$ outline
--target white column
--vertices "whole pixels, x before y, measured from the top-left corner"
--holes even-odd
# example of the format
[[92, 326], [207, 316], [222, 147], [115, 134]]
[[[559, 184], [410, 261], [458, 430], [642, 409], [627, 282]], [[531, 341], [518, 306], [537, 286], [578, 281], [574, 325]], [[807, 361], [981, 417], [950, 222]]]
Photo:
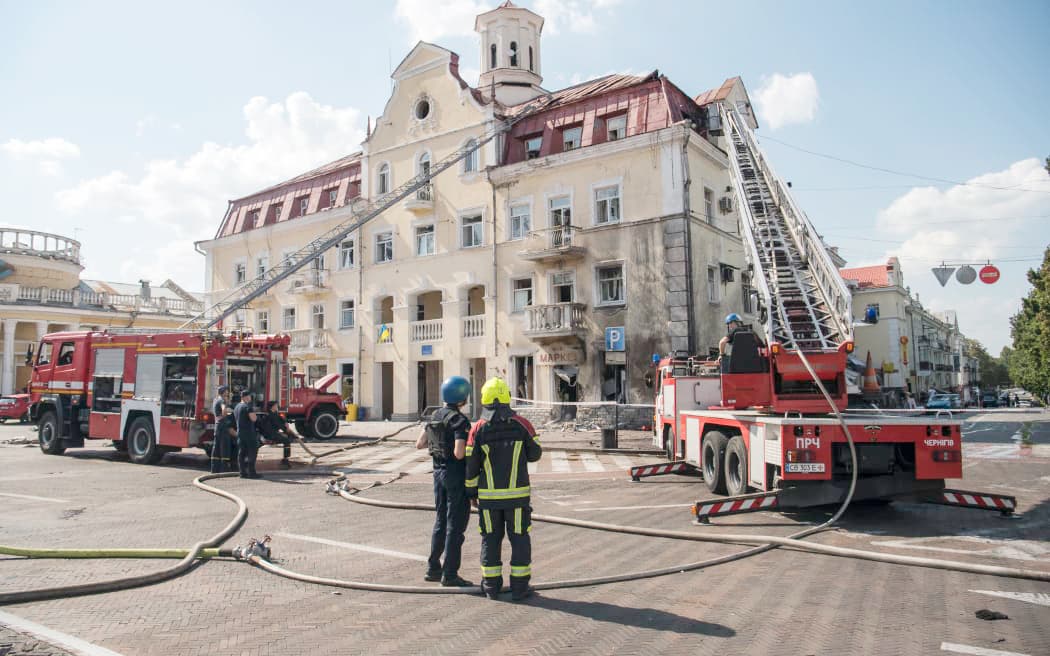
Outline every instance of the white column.
[[36, 321], [37, 335], [37, 339], [38, 341], [44, 337], [48, 332], [48, 321]]
[[14, 344], [15, 335], [18, 319], [5, 319], [3, 322], [3, 347], [2, 370], [0, 373], [0, 393], [5, 394], [10, 394], [14, 392], [15, 361]]

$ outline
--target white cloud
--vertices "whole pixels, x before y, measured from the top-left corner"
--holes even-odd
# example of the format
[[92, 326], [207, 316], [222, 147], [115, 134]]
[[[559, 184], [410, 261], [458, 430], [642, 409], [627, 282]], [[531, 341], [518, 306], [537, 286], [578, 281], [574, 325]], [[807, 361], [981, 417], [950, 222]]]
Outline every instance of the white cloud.
[[[878, 234], [905, 241], [885, 254], [900, 256], [906, 276], [905, 282], [918, 292], [926, 306], [937, 310], [954, 309], [958, 311], [961, 331], [968, 336], [980, 339], [994, 355], [1010, 341], [1008, 319], [1018, 308], [1029, 287], [1024, 275], [1026, 268], [1038, 266], [1038, 262], [1008, 262], [1013, 259], [1041, 256], [1050, 239], [1050, 204], [1050, 179], [1039, 158], [1031, 158], [1016, 162], [1003, 170], [984, 174], [967, 180], [967, 184], [940, 189], [931, 187], [915, 188], [896, 199], [877, 215]], [[978, 264], [989, 260], [999, 267], [1003, 275], [998, 283], [989, 286], [978, 281], [965, 287], [952, 279], [942, 288], [929, 270], [941, 262]]]
[[63, 172], [61, 160], [75, 158], [80, 156], [80, 150], [78, 146], [62, 138], [53, 137], [47, 139], [31, 141], [23, 141], [19, 139], [11, 139], [0, 145], [0, 149], [16, 160], [35, 160], [42, 175], [50, 177], [60, 176]]
[[0, 149], [17, 159], [48, 159], [53, 160], [79, 157], [80, 151], [79, 146], [61, 138], [54, 137], [46, 139], [33, 141], [23, 141], [19, 139], [11, 139], [0, 145]]
[[396, 0], [395, 15], [397, 19], [407, 24], [410, 30], [412, 39], [432, 42], [443, 37], [470, 36], [474, 34], [474, 24], [476, 16], [493, 8], [491, 3], [472, 0], [444, 0], [436, 5], [432, 0]]
[[754, 94], [760, 120], [771, 130], [776, 130], [785, 125], [807, 123], [814, 120], [819, 104], [819, 93], [816, 80], [810, 72], [787, 75], [776, 73], [764, 79]]
[[600, 13], [606, 13], [620, 3], [620, 0], [537, 0], [534, 7], [534, 11], [545, 19], [544, 33], [548, 35], [556, 35], [563, 31], [577, 33], [592, 33], [597, 29]]
[[295, 92], [282, 102], [271, 103], [264, 97], [254, 97], [243, 107], [247, 144], [225, 145], [207, 142], [185, 160], [157, 159], [148, 162], [140, 173], [117, 171], [80, 183], [55, 194], [59, 209], [93, 224], [110, 225], [119, 220], [121, 227], [117, 235], [94, 231], [84, 249], [93, 262], [110, 262], [103, 266], [93, 266], [103, 275], [124, 280], [147, 276], [160, 280], [169, 276], [185, 286], [200, 288], [203, 278], [203, 260], [193, 250], [192, 241], [212, 237], [229, 201], [357, 150], [364, 137], [362, 114], [355, 108], [338, 108], [318, 103], [304, 92]]

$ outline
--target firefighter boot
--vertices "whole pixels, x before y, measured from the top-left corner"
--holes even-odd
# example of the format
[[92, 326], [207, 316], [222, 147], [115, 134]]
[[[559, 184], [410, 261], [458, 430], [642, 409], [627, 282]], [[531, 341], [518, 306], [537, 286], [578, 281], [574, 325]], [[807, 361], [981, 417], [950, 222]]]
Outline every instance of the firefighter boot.
[[532, 595], [533, 590], [529, 587], [530, 575], [516, 576], [512, 574], [510, 578], [510, 587], [513, 602], [522, 600]]
[[502, 588], [503, 582], [502, 576], [497, 577], [485, 577], [482, 582], [482, 590], [486, 597], [493, 600], [497, 600]]

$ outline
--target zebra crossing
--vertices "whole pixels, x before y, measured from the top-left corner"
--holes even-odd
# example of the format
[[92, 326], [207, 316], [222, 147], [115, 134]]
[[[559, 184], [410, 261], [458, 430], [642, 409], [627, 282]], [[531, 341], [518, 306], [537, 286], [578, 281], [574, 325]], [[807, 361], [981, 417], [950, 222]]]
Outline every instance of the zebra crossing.
[[[625, 473], [633, 466], [661, 460], [660, 456], [632, 456], [620, 454], [605, 454], [549, 449], [544, 451], [542, 459], [538, 462], [528, 464], [529, 474], [571, 474], [608, 472], [613, 473]], [[432, 461], [426, 450], [419, 450], [409, 446], [396, 446], [394, 447], [379, 447], [357, 450], [351, 454], [351, 468], [355, 469], [382, 472], [403, 472], [409, 474], [423, 474], [432, 472]]]

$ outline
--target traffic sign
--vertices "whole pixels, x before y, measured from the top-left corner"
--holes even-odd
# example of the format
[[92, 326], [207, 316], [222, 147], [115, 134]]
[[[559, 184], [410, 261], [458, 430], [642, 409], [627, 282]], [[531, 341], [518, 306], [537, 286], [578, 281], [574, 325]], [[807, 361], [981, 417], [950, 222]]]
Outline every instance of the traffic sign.
[[942, 287], [944, 287], [954, 271], [956, 267], [944, 266], [932, 268], [932, 271]]
[[1000, 276], [1000, 272], [998, 268], [993, 265], [987, 265], [982, 268], [979, 273], [979, 277], [981, 281], [987, 284], [993, 284], [999, 280]]
[[624, 351], [626, 341], [624, 327], [607, 327], [605, 330], [605, 345], [606, 351]]
[[967, 285], [971, 284], [975, 281], [977, 274], [973, 267], [966, 265], [962, 265], [957, 271], [955, 275], [957, 281], [962, 284]]

